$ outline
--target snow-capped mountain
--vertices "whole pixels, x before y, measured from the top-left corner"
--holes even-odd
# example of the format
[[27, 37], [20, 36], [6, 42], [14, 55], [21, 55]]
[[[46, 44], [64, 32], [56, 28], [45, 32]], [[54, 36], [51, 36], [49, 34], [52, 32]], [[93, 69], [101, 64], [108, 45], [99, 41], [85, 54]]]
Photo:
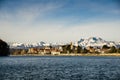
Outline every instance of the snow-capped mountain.
[[32, 47], [38, 47], [49, 46], [51, 44], [46, 43], [42, 41], [38, 43], [30, 43], [32, 44], [28, 43], [8, 43], [10, 47], [11, 48], [20, 49], [24, 49]]
[[106, 41], [99, 37], [91, 37], [87, 39], [80, 39], [78, 42], [79, 45], [85, 47], [91, 46], [94, 47], [103, 47], [101, 46], [106, 45], [111, 46], [120, 47], [120, 44], [116, 42], [112, 41]]
[[[114, 46], [118, 48], [120, 48], [120, 42], [108, 41], [101, 39], [103, 38], [97, 37], [91, 37], [87, 39], [81, 39], [77, 42], [73, 42], [73, 45], [76, 46], [81, 45], [79, 46], [86, 47], [90, 46], [95, 47], [102, 47], [103, 45]], [[51, 46], [56, 46], [69, 44], [71, 43], [65, 43], [67, 44], [63, 43], [65, 44], [57, 43], [46, 43], [42, 41], [41, 42], [28, 44], [29, 43], [9, 43], [10, 47], [10, 48], [21, 49], [25, 49], [33, 47], [38, 47]]]

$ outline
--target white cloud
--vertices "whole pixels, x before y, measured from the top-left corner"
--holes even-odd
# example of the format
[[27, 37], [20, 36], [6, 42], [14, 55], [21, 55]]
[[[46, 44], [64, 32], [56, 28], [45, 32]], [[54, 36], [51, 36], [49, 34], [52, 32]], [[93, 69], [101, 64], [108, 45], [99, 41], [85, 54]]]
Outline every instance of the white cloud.
[[16, 22], [22, 24], [29, 24], [35, 21], [37, 17], [38, 18], [41, 18], [41, 20], [43, 16], [45, 16], [50, 13], [60, 8], [61, 6], [62, 8], [62, 4], [55, 3], [57, 4], [53, 3], [41, 4], [42, 3], [37, 3], [35, 4], [30, 4], [26, 5], [28, 4], [23, 4], [16, 8], [13, 8], [16, 10], [13, 10], [13, 12], [6, 9], [6, 7], [4, 10], [4, 8], [0, 10], [0, 19], [1, 17], [0, 21], [4, 21], [2, 20], [9, 21], [15, 23]]
[[[92, 36], [98, 36], [104, 38], [102, 39], [113, 40], [120, 40], [120, 38], [117, 36], [120, 34], [119, 29], [120, 31], [120, 21], [118, 20], [119, 21], [115, 21], [111, 22], [113, 21], [108, 22], [110, 21], [103, 22], [105, 21], [101, 22], [91, 22], [90, 24], [90, 22], [83, 25], [76, 25], [72, 27], [65, 27], [64, 25], [56, 24], [50, 24], [52, 25], [46, 24], [44, 26], [44, 24], [34, 27], [30, 26], [30, 28], [24, 27], [24, 28], [19, 26], [17, 27], [11, 27], [15, 25], [7, 24], [9, 25], [2, 24], [2, 26], [5, 26], [1, 28], [3, 29], [0, 29], [1, 36], [2, 38], [7, 40], [9, 41], [26, 42], [37, 42], [41, 41], [52, 42], [59, 42], [76, 41], [80, 39], [81, 38], [86, 38]], [[43, 27], [38, 27], [41, 26]], [[57, 26], [58, 25], [60, 26]]]
[[51, 12], [60, 7], [60, 5], [57, 5], [57, 6], [54, 4], [49, 4], [45, 5], [35, 4], [37, 5], [32, 5], [26, 6], [26, 5], [19, 9], [21, 10], [18, 10], [17, 15], [18, 18], [23, 20], [27, 22], [31, 22], [35, 20], [35, 19], [39, 17], [39, 18], [43, 16], [45, 16], [45, 14], [47, 14]]

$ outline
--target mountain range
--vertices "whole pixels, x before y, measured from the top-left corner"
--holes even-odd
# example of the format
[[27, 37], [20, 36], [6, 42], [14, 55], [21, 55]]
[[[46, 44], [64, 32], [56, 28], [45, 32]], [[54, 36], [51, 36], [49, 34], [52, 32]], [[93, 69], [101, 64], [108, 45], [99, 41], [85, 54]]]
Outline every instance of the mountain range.
[[110, 46], [114, 46], [118, 48], [119, 46], [120, 48], [120, 42], [110, 41], [103, 40], [102, 38], [98, 37], [91, 37], [87, 39], [80, 39], [78, 42], [79, 45], [83, 47], [86, 47], [90, 46], [95, 47], [102, 47], [104, 45]]
[[[104, 45], [111, 46], [115, 46], [116, 48], [120, 48], [120, 42], [110, 41], [103, 40], [102, 38], [98, 37], [90, 37], [87, 39], [80, 39], [79, 41], [75, 42], [73, 42], [73, 45], [78, 46], [78, 45], [84, 47], [92, 46], [93, 47], [102, 47]], [[38, 43], [36, 43], [38, 42], [29, 44], [27, 43], [13, 43], [15, 42], [11, 43], [7, 43], [9, 44], [10, 48], [21, 49], [25, 49], [33, 47], [39, 47], [48, 46], [52, 46], [65, 45], [69, 43], [60, 44], [62, 43], [46, 43], [42, 41]]]

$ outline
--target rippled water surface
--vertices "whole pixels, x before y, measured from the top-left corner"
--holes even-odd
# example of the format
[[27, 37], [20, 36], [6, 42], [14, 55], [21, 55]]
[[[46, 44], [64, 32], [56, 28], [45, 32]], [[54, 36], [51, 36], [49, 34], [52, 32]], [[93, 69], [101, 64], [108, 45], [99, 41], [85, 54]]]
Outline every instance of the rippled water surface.
[[46, 56], [28, 57], [14, 57], [10, 56], [12, 57], [0, 57], [0, 80], [120, 80], [120, 57], [58, 57]]

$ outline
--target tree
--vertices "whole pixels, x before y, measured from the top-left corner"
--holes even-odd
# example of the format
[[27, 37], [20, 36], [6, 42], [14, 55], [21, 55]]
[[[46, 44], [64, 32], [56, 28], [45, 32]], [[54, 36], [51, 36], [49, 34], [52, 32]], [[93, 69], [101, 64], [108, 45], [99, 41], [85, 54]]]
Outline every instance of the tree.
[[0, 56], [6, 56], [10, 55], [10, 52], [8, 44], [4, 41], [0, 39]]
[[82, 47], [80, 46], [78, 46], [77, 51], [77, 53], [81, 53]]
[[65, 45], [63, 45], [62, 48], [63, 49], [62, 53], [67, 53], [67, 48], [66, 50], [67, 46]]
[[81, 51], [81, 53], [88, 53], [89, 51], [85, 48], [84, 47]]
[[70, 53], [71, 47], [70, 49], [70, 45], [65, 45], [67, 46], [66, 48]]
[[67, 44], [69, 45], [63, 45], [63, 47], [62, 45], [63, 53], [72, 53], [73, 51], [73, 49], [71, 49], [71, 45]]
[[108, 49], [111, 48], [106, 45], [103, 45], [102, 49]]
[[117, 52], [120, 53], [120, 48], [119, 49], [118, 47]]
[[115, 46], [112, 46], [110, 49], [109, 53], [116, 53], [117, 51], [117, 50]]

